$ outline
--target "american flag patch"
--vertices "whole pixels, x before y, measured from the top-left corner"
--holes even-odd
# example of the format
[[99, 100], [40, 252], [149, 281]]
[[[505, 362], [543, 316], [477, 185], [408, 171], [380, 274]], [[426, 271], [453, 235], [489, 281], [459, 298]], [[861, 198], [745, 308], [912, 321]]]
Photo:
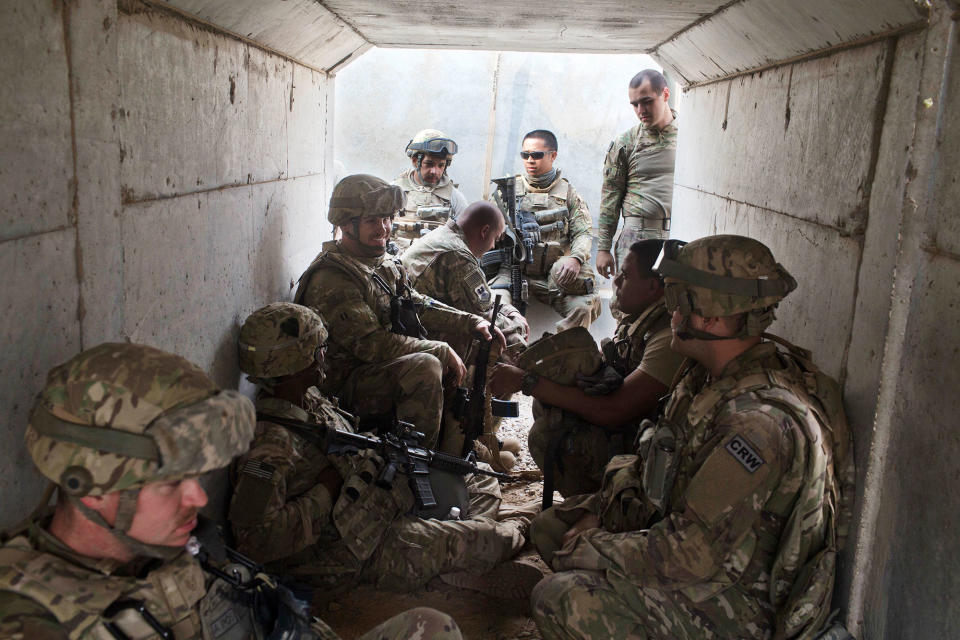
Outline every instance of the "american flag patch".
[[246, 461], [240, 470], [240, 473], [268, 480], [272, 479], [275, 470], [275, 466], [257, 459], [251, 459]]

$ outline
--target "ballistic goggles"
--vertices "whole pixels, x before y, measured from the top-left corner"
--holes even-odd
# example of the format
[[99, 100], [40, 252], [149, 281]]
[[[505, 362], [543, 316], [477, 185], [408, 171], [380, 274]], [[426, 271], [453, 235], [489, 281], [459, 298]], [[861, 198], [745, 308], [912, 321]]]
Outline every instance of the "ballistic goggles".
[[444, 154], [455, 155], [458, 151], [458, 146], [452, 139], [446, 138], [433, 138], [420, 142], [415, 142], [411, 139], [407, 146], [407, 150], [415, 152], [423, 152], [433, 154]]

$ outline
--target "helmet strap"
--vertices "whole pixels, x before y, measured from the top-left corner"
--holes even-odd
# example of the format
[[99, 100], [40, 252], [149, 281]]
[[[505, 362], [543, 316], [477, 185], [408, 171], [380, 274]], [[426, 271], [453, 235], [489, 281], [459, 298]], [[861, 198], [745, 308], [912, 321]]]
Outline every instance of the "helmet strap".
[[677, 337], [682, 340], [687, 340], [696, 339], [712, 341], [728, 340], [737, 338], [741, 336], [718, 336], [689, 326], [689, 320], [690, 316], [685, 314], [681, 316], [681, 322], [677, 327], [675, 332]]
[[182, 552], [183, 548], [144, 543], [129, 536], [127, 532], [132, 524], [133, 517], [136, 512], [136, 505], [140, 489], [128, 489], [121, 492], [115, 524], [111, 525], [105, 520], [101, 514], [85, 505], [79, 497], [67, 495], [67, 500], [81, 512], [84, 516], [95, 524], [107, 530], [137, 556], [143, 556], [168, 560], [173, 558]]

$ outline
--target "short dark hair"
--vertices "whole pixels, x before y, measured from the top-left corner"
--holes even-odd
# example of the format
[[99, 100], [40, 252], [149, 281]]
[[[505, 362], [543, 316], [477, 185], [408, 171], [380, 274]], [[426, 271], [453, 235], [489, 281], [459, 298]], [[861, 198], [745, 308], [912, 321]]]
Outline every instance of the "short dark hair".
[[531, 138], [541, 139], [550, 151], [558, 151], [558, 144], [556, 136], [549, 130], [538, 129], [529, 132], [524, 136], [523, 141]]
[[664, 244], [664, 240], [658, 239], [645, 239], [633, 243], [628, 250], [636, 256], [638, 268], [641, 272], [642, 277], [659, 277], [659, 275], [653, 272], [653, 268]]
[[653, 69], [644, 69], [635, 75], [630, 81], [629, 88], [637, 88], [641, 86], [645, 80], [649, 80], [651, 87], [658, 95], [663, 93], [663, 90], [667, 85], [666, 79], [663, 74]]

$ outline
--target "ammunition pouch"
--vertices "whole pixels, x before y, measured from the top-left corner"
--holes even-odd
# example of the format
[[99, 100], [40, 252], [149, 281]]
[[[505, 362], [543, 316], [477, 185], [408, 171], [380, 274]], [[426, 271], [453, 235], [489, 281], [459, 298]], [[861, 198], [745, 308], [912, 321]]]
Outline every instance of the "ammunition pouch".
[[436, 205], [432, 206], [421, 206], [417, 208], [416, 214], [420, 219], [435, 222], [444, 222], [450, 217], [451, 207], [448, 205]]
[[421, 323], [414, 304], [413, 300], [409, 298], [392, 295], [390, 303], [391, 307], [391, 331], [396, 334], [422, 339], [427, 338], [427, 332]]
[[548, 275], [551, 269], [558, 259], [562, 257], [564, 253], [563, 247], [558, 243], [546, 243], [538, 242], [533, 247], [531, 254], [532, 258], [527, 266], [526, 273], [532, 277], [544, 277]]
[[613, 457], [606, 466], [599, 496], [601, 509], [599, 515], [604, 530], [614, 533], [639, 530], [647, 527], [649, 519], [649, 509], [643, 495], [643, 482], [637, 469], [638, 457], [633, 455], [619, 455]]
[[402, 482], [388, 490], [378, 486], [374, 481], [379, 475], [383, 461], [370, 451], [362, 452], [356, 472], [345, 481], [332, 512], [332, 520], [346, 547], [361, 563], [367, 560], [379, 544], [388, 527], [398, 515], [408, 512], [413, 506], [413, 495]]
[[644, 450], [643, 456], [642, 485], [644, 495], [649, 503], [663, 516], [667, 511], [678, 465], [677, 439], [672, 426], [663, 421], [653, 429], [651, 421], [643, 421], [639, 447]]

